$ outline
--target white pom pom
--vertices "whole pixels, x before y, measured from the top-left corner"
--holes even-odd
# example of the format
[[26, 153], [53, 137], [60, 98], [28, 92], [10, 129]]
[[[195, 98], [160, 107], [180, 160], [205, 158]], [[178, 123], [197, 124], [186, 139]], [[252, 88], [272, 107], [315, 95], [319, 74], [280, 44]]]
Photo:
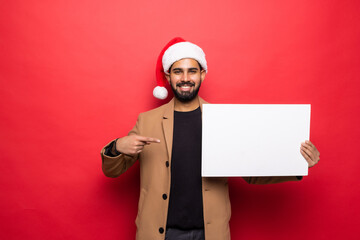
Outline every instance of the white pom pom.
[[168, 94], [167, 88], [158, 86], [154, 88], [153, 93], [154, 97], [155, 97], [162, 100], [167, 98]]

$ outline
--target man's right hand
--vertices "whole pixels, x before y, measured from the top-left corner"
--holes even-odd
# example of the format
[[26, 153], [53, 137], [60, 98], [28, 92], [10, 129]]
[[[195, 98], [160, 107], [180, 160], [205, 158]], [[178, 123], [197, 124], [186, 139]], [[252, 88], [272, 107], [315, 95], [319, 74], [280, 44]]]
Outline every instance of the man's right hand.
[[132, 135], [126, 136], [122, 138], [117, 139], [116, 144], [116, 150], [123, 154], [134, 156], [138, 154], [143, 150], [145, 145], [148, 145], [152, 143], [159, 143], [160, 141], [159, 139], [148, 137], [141, 136], [133, 134]]

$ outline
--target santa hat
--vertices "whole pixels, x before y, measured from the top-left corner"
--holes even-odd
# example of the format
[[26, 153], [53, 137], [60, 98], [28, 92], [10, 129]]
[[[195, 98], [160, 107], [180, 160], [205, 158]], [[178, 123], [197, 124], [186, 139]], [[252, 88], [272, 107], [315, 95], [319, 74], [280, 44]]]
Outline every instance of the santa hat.
[[186, 41], [180, 37], [176, 37], [169, 42], [162, 50], [157, 60], [156, 71], [156, 76], [157, 86], [153, 89], [153, 96], [159, 99], [165, 99], [169, 93], [165, 87], [167, 80], [164, 73], [169, 74], [168, 70], [169, 70], [172, 65], [177, 61], [186, 58], [191, 58], [197, 60], [203, 69], [207, 72], [207, 63], [205, 58], [205, 54], [202, 49], [198, 46], [192, 43]]

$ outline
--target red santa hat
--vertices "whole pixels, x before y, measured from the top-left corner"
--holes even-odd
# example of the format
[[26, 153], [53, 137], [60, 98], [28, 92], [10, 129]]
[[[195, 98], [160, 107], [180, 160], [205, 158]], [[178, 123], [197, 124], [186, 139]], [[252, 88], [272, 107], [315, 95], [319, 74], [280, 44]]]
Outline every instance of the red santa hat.
[[165, 87], [167, 80], [164, 73], [169, 74], [168, 70], [175, 62], [185, 58], [191, 58], [197, 60], [203, 69], [207, 72], [207, 63], [205, 58], [205, 54], [202, 49], [198, 46], [192, 43], [186, 41], [180, 37], [176, 37], [169, 42], [162, 50], [157, 60], [156, 71], [156, 76], [157, 86], [153, 89], [153, 96], [159, 99], [165, 99], [169, 93]]

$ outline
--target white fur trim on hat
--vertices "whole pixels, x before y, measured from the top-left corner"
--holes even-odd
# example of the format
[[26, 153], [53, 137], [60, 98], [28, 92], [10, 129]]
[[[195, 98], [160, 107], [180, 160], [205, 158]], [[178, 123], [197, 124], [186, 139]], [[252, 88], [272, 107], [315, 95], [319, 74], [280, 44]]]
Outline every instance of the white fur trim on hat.
[[191, 58], [197, 60], [204, 70], [207, 72], [207, 63], [205, 58], [205, 54], [202, 49], [198, 46], [192, 43], [188, 42], [179, 42], [169, 47], [165, 52], [163, 56], [162, 61], [163, 68], [165, 73], [169, 74], [168, 70], [172, 65], [175, 62], [185, 58]]

